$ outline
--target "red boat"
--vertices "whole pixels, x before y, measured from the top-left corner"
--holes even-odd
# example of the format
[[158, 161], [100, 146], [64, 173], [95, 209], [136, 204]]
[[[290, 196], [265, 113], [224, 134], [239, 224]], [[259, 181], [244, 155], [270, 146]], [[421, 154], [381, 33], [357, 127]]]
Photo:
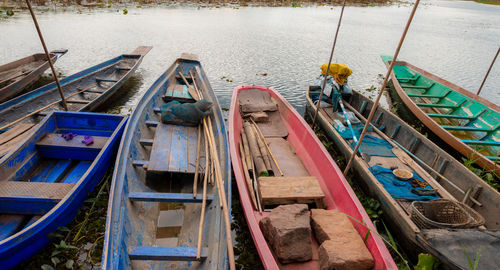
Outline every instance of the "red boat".
[[[243, 166], [247, 167], [240, 154], [241, 131], [243, 130], [243, 121], [240, 111], [240, 105], [238, 97], [247, 90], [267, 92], [271, 98], [272, 103], [276, 104], [281, 120], [270, 116], [271, 125], [261, 126], [262, 131], [261, 135], [265, 138], [269, 138], [270, 152], [274, 152], [277, 161], [276, 166], [281, 166], [284, 177], [304, 176], [315, 177], [324, 195], [323, 200], [324, 208], [328, 211], [340, 211], [359, 221], [365, 221], [365, 226], [355, 221], [351, 221], [355, 229], [363, 239], [369, 227], [372, 232], [376, 230], [360, 202], [339, 168], [316, 135], [305, 121], [287, 101], [275, 90], [263, 86], [243, 85], [234, 89], [232, 97], [229, 122], [229, 138], [231, 159], [242, 205], [249, 228], [263, 265], [267, 269], [319, 269], [320, 265], [318, 258], [314, 255], [312, 260], [300, 263], [281, 264], [267, 242], [258, 222], [270, 214], [269, 209], [265, 209], [261, 212], [255, 207], [256, 203], [253, 197], [256, 193], [252, 194], [246, 177], [246, 173]], [[370, 233], [365, 244], [373, 258], [374, 264], [373, 269], [398, 269], [393, 260], [382, 239], [374, 233]], [[283, 157], [283, 153], [275, 152], [271, 146], [273, 138], [268, 137], [269, 132], [281, 132], [279, 139], [288, 145], [297, 160], [302, 164], [291, 166], [289, 160], [282, 163], [279, 157]], [[313, 254], [318, 254], [318, 242], [313, 238]]]

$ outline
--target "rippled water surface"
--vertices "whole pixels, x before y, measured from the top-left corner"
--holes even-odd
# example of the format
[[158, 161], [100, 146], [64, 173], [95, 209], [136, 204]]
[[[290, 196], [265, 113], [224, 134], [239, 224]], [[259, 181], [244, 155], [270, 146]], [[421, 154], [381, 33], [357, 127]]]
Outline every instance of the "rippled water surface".
[[[319, 73], [319, 66], [327, 61], [340, 11], [340, 7], [311, 6], [302, 8], [280, 7], [203, 8], [189, 7], [168, 7], [128, 8], [128, 14], [124, 15], [116, 8], [91, 10], [82, 8], [64, 12], [60, 11], [38, 12], [38, 17], [49, 49], [67, 48], [70, 52], [56, 63], [57, 69], [66, 76], [120, 54], [130, 52], [139, 45], [153, 45], [153, 49], [145, 58], [136, 74], [134, 83], [121, 90], [129, 92], [115, 104], [131, 107], [137, 103], [141, 95], [168, 66], [184, 51], [198, 54], [223, 107], [228, 107], [233, 87], [242, 84], [261, 84], [275, 88], [289, 100], [301, 113], [305, 105], [304, 91]], [[460, 1], [427, 1], [421, 3], [400, 54], [400, 58], [472, 91], [476, 92], [500, 43], [500, 7]], [[379, 7], [346, 7], [342, 26], [334, 57], [336, 61], [349, 65], [354, 70], [350, 82], [353, 88], [360, 90], [382, 83], [379, 74], [385, 73], [385, 67], [380, 59], [379, 54], [393, 54], [411, 9], [407, 4]], [[27, 13], [19, 13], [12, 17], [0, 19], [0, 63], [4, 63], [42, 50], [31, 19]], [[493, 69], [481, 95], [500, 104], [500, 59]], [[225, 76], [232, 81], [222, 80]]]

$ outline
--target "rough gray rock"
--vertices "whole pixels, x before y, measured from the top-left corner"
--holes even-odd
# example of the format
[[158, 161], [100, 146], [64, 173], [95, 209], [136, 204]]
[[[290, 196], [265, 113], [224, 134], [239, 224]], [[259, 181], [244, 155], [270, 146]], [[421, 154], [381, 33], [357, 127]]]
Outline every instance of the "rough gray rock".
[[267, 241], [281, 263], [301, 262], [311, 260], [312, 258], [312, 245], [310, 221], [310, 216], [307, 204], [294, 204], [290, 205], [282, 205], [272, 210], [269, 216], [263, 218], [260, 222], [260, 227]]

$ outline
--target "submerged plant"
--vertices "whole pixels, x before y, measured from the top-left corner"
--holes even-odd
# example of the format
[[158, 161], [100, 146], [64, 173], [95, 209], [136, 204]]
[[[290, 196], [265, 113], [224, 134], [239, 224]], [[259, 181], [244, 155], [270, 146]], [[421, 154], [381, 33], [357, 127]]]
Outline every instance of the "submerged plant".
[[440, 263], [438, 259], [433, 256], [429, 254], [424, 254], [422, 253], [418, 255], [418, 264], [413, 268], [416, 270], [437, 270]]

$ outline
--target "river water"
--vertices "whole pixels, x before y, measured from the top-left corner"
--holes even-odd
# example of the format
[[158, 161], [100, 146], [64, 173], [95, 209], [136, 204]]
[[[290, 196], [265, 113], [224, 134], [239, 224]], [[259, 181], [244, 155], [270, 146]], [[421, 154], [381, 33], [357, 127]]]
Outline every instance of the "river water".
[[[127, 15], [122, 12], [124, 6], [100, 9], [79, 8], [38, 10], [38, 18], [49, 49], [67, 48], [70, 52], [56, 63], [57, 70], [66, 76], [121, 54], [130, 52], [140, 45], [153, 45], [153, 49], [144, 59], [135, 76], [132, 84], [121, 90], [128, 92], [112, 104], [130, 109], [137, 103], [141, 95], [168, 66], [184, 51], [198, 54], [223, 107], [228, 107], [233, 87], [242, 84], [261, 84], [275, 88], [294, 106], [302, 113], [305, 106], [305, 89], [319, 73], [320, 65], [327, 62], [341, 7], [307, 6], [299, 8], [283, 7], [198, 8], [194, 6], [155, 6], [138, 8], [129, 4]], [[472, 91], [477, 90], [500, 43], [500, 6], [485, 5], [466, 1], [423, 1], [417, 12], [400, 54], [400, 58]], [[400, 3], [387, 6], [363, 7], [346, 6], [342, 25], [334, 56], [336, 62], [345, 63], [354, 70], [349, 82], [354, 89], [363, 90], [372, 86], [380, 86], [382, 75], [387, 71], [380, 58], [381, 54], [393, 54], [411, 9], [409, 4]], [[43, 50], [28, 12], [20, 12], [11, 17], [0, 17], [0, 64]], [[481, 95], [500, 104], [500, 62], [492, 70]], [[365, 93], [373, 96], [377, 93], [373, 91]]]

